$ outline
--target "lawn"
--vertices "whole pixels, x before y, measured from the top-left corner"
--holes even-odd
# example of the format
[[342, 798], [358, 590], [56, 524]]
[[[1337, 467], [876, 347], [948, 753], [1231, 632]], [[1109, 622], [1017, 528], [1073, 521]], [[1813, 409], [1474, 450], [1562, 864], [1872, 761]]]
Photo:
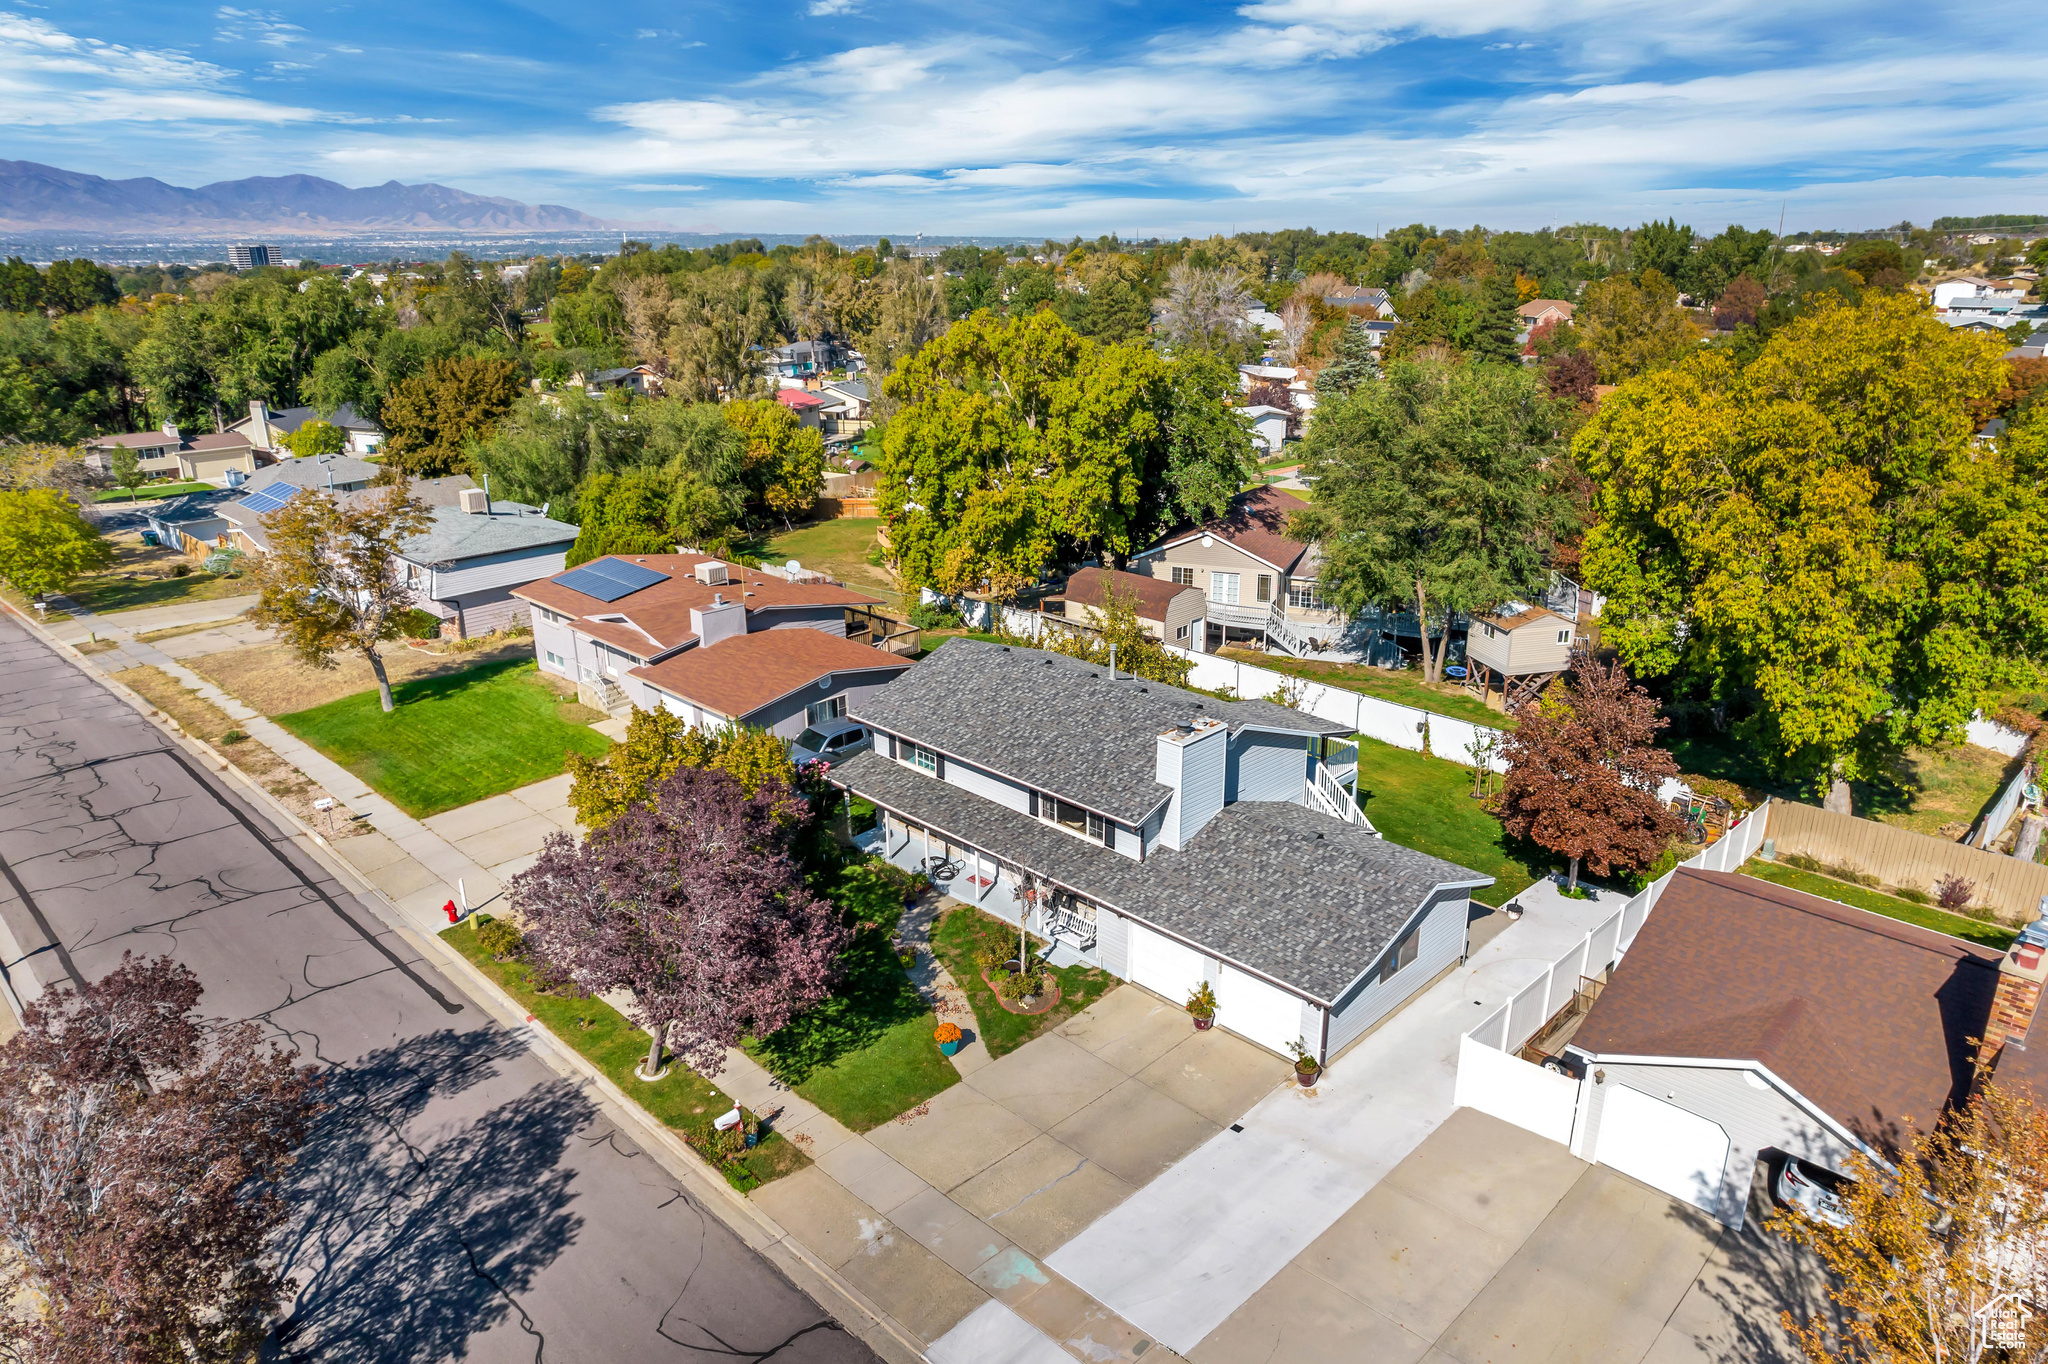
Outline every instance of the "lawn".
[[129, 490], [119, 488], [98, 492], [94, 498], [95, 503], [127, 502], [133, 500], [152, 500], [192, 493], [218, 491], [218, 485], [202, 481], [150, 484], [135, 489], [132, 498]]
[[[373, 672], [359, 654], [335, 655], [331, 669], [310, 668], [282, 643], [264, 643], [202, 655], [187, 661], [190, 668], [262, 713], [273, 717], [318, 707], [350, 697], [376, 686]], [[386, 671], [395, 688], [427, 677], [448, 675], [497, 664], [534, 659], [531, 636], [519, 636], [461, 649], [446, 641], [424, 649], [392, 642], [381, 651]], [[563, 716], [589, 722], [604, 718], [598, 711], [581, 708]], [[562, 683], [565, 696], [574, 696], [573, 684]]]
[[2012, 943], [2017, 932], [1997, 924], [1950, 913], [1936, 907], [1920, 905], [1830, 877], [1779, 864], [1752, 859], [1738, 869], [1742, 874], [1855, 907], [1911, 924], [2002, 950]]
[[959, 1080], [959, 1072], [939, 1051], [933, 1033], [938, 1021], [892, 952], [886, 928], [863, 927], [841, 959], [845, 974], [831, 998], [767, 1039], [749, 1039], [745, 1050], [784, 1082], [853, 1131], [865, 1132], [926, 1101]]
[[879, 518], [842, 517], [797, 526], [794, 530], [772, 535], [747, 547], [766, 564], [778, 567], [796, 558], [806, 569], [822, 572], [852, 588], [873, 594], [892, 609], [901, 606], [901, 594], [888, 570], [868, 564], [867, 555], [878, 543], [877, 534], [883, 524]]
[[[1016, 928], [976, 908], [962, 904], [944, 915], [934, 928], [931, 942], [937, 956], [967, 995], [976, 1019], [976, 1029], [992, 1057], [1003, 1056], [1088, 1007], [1118, 982], [1106, 972], [1079, 964], [1055, 971], [1061, 990], [1060, 1003], [1042, 1015], [1022, 1015], [1003, 1009], [981, 975], [977, 959], [984, 949], [1007, 959], [1016, 954], [1018, 935]], [[1035, 950], [1046, 946], [1042, 941], [1034, 940]]]
[[[649, 1036], [602, 1000], [538, 994], [532, 987], [529, 968], [516, 962], [495, 962], [476, 945], [474, 920], [442, 930], [440, 937], [521, 1004], [534, 1017], [613, 1080], [648, 1113], [695, 1145], [711, 1137], [713, 1120], [733, 1107], [732, 1100], [706, 1079], [677, 1062], [662, 1080], [649, 1083], [636, 1078], [632, 1072], [647, 1057]], [[751, 1150], [720, 1168], [728, 1180], [742, 1192], [800, 1169], [809, 1162], [795, 1145], [772, 1131]]]
[[383, 714], [375, 690], [277, 717], [278, 723], [351, 771], [414, 817], [423, 817], [539, 781], [562, 772], [569, 751], [598, 757], [611, 743], [599, 732], [562, 715], [568, 703], [542, 680], [530, 658], [482, 665], [465, 671], [408, 682], [395, 688], [396, 711]]
[[1392, 841], [1495, 877], [1495, 883], [1474, 893], [1476, 901], [1498, 907], [1543, 876], [1553, 860], [1539, 849], [1524, 845], [1510, 846], [1498, 821], [1472, 797], [1473, 769], [1448, 760], [1430, 757], [1369, 739], [1360, 739], [1359, 787], [1362, 805], [1376, 829]]
[[[109, 568], [79, 577], [64, 594], [83, 609], [101, 614], [194, 601], [212, 600], [254, 593], [246, 578], [231, 578], [202, 571], [189, 557], [164, 548], [144, 546], [137, 537], [113, 540], [115, 559]], [[182, 577], [175, 574], [178, 567], [189, 569]]]
[[1513, 729], [1513, 722], [1456, 685], [1427, 686], [1415, 674], [1365, 666], [1295, 659], [1273, 654], [1230, 649], [1218, 652], [1220, 656], [1450, 717], [1496, 728]]

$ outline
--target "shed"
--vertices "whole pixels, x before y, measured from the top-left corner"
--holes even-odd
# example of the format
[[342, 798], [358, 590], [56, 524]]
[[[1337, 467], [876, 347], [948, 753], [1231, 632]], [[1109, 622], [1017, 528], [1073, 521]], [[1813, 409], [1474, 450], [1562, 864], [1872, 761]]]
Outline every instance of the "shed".
[[1569, 666], [1576, 635], [1575, 623], [1543, 607], [1512, 601], [1492, 612], [1475, 613], [1467, 639], [1467, 686], [1488, 697], [1497, 681], [1505, 710], [1509, 711], [1540, 694], [1544, 687]]

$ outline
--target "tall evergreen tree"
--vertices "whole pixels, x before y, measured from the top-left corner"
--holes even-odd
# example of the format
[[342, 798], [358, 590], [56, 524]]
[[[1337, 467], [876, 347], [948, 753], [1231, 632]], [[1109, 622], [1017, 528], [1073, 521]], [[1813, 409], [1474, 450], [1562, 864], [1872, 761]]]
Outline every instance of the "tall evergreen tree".
[[1364, 320], [1353, 318], [1340, 337], [1336, 358], [1316, 375], [1314, 386], [1318, 399], [1323, 400], [1350, 395], [1362, 384], [1379, 377], [1379, 359], [1368, 329]]
[[1474, 358], [1505, 363], [1519, 363], [1517, 336], [1520, 330], [1519, 299], [1512, 277], [1497, 269], [1482, 281], [1473, 338], [1469, 351]]

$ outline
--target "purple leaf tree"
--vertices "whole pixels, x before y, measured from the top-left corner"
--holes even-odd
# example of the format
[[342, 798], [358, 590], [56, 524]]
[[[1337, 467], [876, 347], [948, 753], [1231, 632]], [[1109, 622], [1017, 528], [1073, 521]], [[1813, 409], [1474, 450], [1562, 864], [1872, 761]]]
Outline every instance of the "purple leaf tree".
[[768, 1035], [828, 996], [848, 934], [833, 906], [808, 890], [789, 848], [795, 832], [788, 789], [766, 782], [752, 797], [725, 771], [684, 767], [659, 786], [650, 805], [631, 808], [577, 846], [563, 833], [549, 838], [537, 862], [507, 887], [525, 925], [525, 943], [539, 983], [549, 988], [566, 984], [593, 995], [624, 988], [634, 995], [633, 1020], [653, 1035], [645, 1074], [658, 1074], [664, 1040], [697, 1072], [716, 1075], [725, 1050], [747, 1035]]

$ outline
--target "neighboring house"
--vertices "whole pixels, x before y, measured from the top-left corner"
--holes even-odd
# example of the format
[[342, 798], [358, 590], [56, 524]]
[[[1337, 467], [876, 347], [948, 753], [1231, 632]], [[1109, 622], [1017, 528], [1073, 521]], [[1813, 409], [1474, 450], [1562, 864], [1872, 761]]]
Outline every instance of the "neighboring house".
[[1268, 646], [1294, 653], [1320, 652], [1311, 645], [1340, 636], [1347, 625], [1343, 614], [1321, 597], [1315, 579], [1319, 560], [1307, 543], [1291, 537], [1289, 517], [1308, 508], [1307, 502], [1291, 493], [1266, 486], [1238, 494], [1225, 516], [1199, 526], [1182, 526], [1133, 557], [1129, 567], [1134, 573], [1201, 590], [1206, 598], [1207, 652], [1232, 641], [1263, 640]]
[[347, 438], [345, 453], [359, 458], [375, 454], [383, 445], [385, 434], [380, 426], [356, 413], [351, 405], [343, 404], [324, 419], [315, 408], [301, 407], [272, 412], [262, 400], [250, 400], [249, 416], [229, 426], [229, 431], [243, 434], [259, 452], [281, 459], [293, 458], [283, 439], [309, 422], [323, 421], [342, 430]]
[[[492, 499], [465, 474], [438, 479], [412, 481], [408, 491], [431, 508], [432, 524], [425, 532], [406, 541], [400, 551], [418, 607], [439, 618], [443, 637], [468, 638], [527, 622], [528, 606], [512, 596], [513, 589], [560, 571], [579, 528], [547, 517], [540, 508]], [[296, 460], [263, 472], [281, 474], [216, 511], [221, 524], [216, 543], [254, 556], [269, 552], [272, 545], [261, 521], [302, 492], [351, 500], [381, 497], [344, 455]], [[335, 475], [335, 484], [325, 483], [324, 475]]]
[[869, 429], [873, 426], [869, 388], [865, 382], [852, 380], [826, 382], [818, 392], [822, 401], [821, 414], [824, 434], [829, 438], [854, 436]]
[[1367, 312], [1378, 318], [1391, 319], [1396, 315], [1389, 295], [1384, 289], [1356, 286], [1340, 286], [1323, 295], [1323, 300], [1328, 306]]
[[2048, 358], [2048, 338], [2037, 336], [2030, 336], [2026, 341], [2006, 351], [2001, 358], [2008, 360]]
[[2037, 331], [2048, 326], [2048, 305], [2026, 303], [2017, 299], [1982, 296], [1955, 299], [1945, 308], [1938, 311], [1937, 316], [1951, 327], [1975, 329], [1989, 332], [1995, 330], [2001, 331], [2023, 321]]
[[1841, 1172], [1851, 1151], [1888, 1163], [1904, 1150], [1911, 1130], [1928, 1130], [1968, 1094], [1980, 1062], [1995, 1063], [1999, 1079], [2025, 1078], [2044, 1067], [2026, 1046], [2044, 975], [2042, 926], [2037, 922], [2010, 955], [1739, 874], [1682, 869], [1673, 877], [1564, 1051], [1581, 1080], [1572, 1149], [1708, 1211], [1730, 1227], [1741, 1227], [1757, 1163], [1790, 1155]]
[[1464, 957], [1471, 892], [1492, 878], [1380, 839], [1367, 824], [1340, 813], [1354, 799], [1326, 760], [1328, 741], [1349, 729], [1267, 701], [1225, 701], [1039, 650], [954, 638], [897, 681], [851, 706], [849, 715], [876, 733], [876, 747], [831, 770], [827, 778], [882, 811], [881, 853], [899, 867], [933, 869], [953, 897], [1033, 929], [1054, 943], [1054, 962], [1086, 961], [1179, 1005], [1203, 982], [1215, 991], [1218, 1024], [1282, 1055], [1298, 1043], [1318, 1059], [1336, 1055]]
[[223, 515], [224, 507], [242, 496], [238, 490], [217, 490], [161, 499], [145, 504], [141, 510], [145, 530], [156, 535], [159, 544], [182, 553], [203, 556], [222, 546], [230, 524]]
[[1240, 377], [1240, 391], [1249, 392], [1255, 383], [1262, 380], [1272, 380], [1291, 386], [1299, 380], [1300, 372], [1295, 367], [1279, 365], [1238, 365]]
[[1511, 600], [1495, 611], [1474, 613], [1466, 638], [1467, 685], [1486, 699], [1498, 684], [1506, 712], [1540, 694], [1546, 685], [1570, 666], [1576, 623], [1542, 607]]
[[879, 605], [877, 598], [832, 584], [798, 583], [699, 554], [606, 557], [514, 590], [514, 595], [534, 606], [535, 651], [541, 670], [579, 682], [579, 693], [599, 708], [618, 715], [631, 708], [681, 710], [675, 693], [669, 701], [641, 671], [683, 652], [743, 634], [805, 630], [845, 637], [849, 610]]
[[1250, 421], [1255, 438], [1268, 454], [1277, 454], [1288, 438], [1295, 418], [1294, 414], [1282, 408], [1262, 404], [1239, 409], [1239, 413]]
[[[630, 673], [652, 691], [661, 706], [683, 717], [691, 725], [709, 729], [738, 726], [764, 729], [786, 739], [795, 739], [805, 728], [844, 717], [852, 706], [914, 666], [912, 661], [846, 637], [812, 629], [773, 629], [720, 636], [714, 626], [705, 642]], [[727, 603], [710, 611], [744, 612], [743, 604]]]
[[1263, 307], [1255, 307], [1247, 310], [1244, 316], [1244, 322], [1254, 333], [1278, 335], [1284, 334], [1285, 324], [1284, 319], [1277, 314]]
[[780, 388], [775, 395], [776, 400], [795, 414], [805, 427], [815, 430], [822, 430], [825, 401], [816, 393], [800, 388]]
[[1517, 310], [1525, 331], [1531, 331], [1547, 322], [1555, 322], [1561, 325], [1571, 325], [1577, 305], [1568, 301], [1549, 299], [1534, 299], [1520, 305]]
[[111, 472], [113, 452], [120, 447], [137, 451], [139, 468], [152, 478], [169, 477], [185, 481], [204, 481], [226, 486], [254, 474], [259, 466], [250, 439], [237, 431], [187, 437], [174, 425], [167, 423], [161, 431], [102, 436], [86, 443], [84, 463]]
[[2017, 302], [2023, 298], [2027, 288], [2027, 282], [2018, 280], [1996, 280], [1966, 276], [1937, 282], [1930, 290], [1936, 310], [1947, 311], [1963, 301], [1990, 300]]
[[1113, 595], [1130, 599], [1144, 632], [1164, 643], [1202, 652], [1206, 643], [1206, 600], [1201, 589], [1145, 575], [1090, 566], [1073, 572], [1061, 594], [1048, 600], [1061, 603], [1065, 618], [1082, 625], [1099, 626]]
[[1376, 349], [1383, 347], [1399, 323], [1393, 321], [1367, 321], [1366, 328], [1371, 346]]
[[768, 367], [770, 373], [781, 378], [804, 380], [815, 379], [842, 366], [846, 359], [846, 349], [830, 337], [814, 341], [798, 341], [776, 348], [770, 355]]
[[610, 368], [591, 373], [585, 384], [587, 392], [594, 396], [608, 390], [622, 390], [641, 396], [658, 395], [662, 390], [664, 381], [659, 373], [651, 366], [643, 364], [635, 366]]

